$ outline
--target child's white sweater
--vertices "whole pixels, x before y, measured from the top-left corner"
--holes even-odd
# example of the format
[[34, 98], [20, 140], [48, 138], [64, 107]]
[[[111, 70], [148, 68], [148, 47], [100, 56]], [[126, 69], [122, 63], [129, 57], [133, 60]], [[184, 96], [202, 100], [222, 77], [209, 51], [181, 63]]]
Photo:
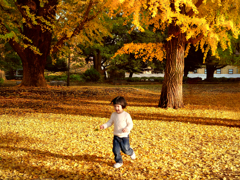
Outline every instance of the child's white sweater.
[[[105, 129], [109, 127], [113, 124], [114, 124], [114, 135], [118, 136], [119, 137], [128, 137], [128, 136], [130, 132], [133, 127], [133, 122], [131, 117], [130, 114], [124, 111], [123, 112], [119, 114], [116, 112], [112, 113], [112, 114], [109, 121], [107, 123], [103, 124], [104, 128]], [[127, 128], [128, 131], [126, 132], [121, 131], [125, 128]]]

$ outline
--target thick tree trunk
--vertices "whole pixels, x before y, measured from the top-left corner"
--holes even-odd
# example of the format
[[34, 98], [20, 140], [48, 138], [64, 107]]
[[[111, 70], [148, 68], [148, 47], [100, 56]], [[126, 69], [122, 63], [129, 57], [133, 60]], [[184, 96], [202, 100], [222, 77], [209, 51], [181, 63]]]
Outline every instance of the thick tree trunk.
[[[50, 48], [52, 37], [52, 31], [50, 26], [45, 27], [47, 25], [40, 20], [37, 20], [38, 24], [33, 24], [26, 15], [26, 11], [24, 6], [28, 6], [30, 8], [32, 15], [38, 16], [38, 17], [42, 16], [43, 17], [50, 22], [55, 19], [56, 7], [59, 1], [55, 0], [49, 0], [47, 4], [46, 2], [42, 8], [40, 5], [40, 1], [36, 0], [28, 0], [24, 1], [20, 0], [16, 0], [22, 15], [26, 18], [28, 22], [23, 24], [23, 35], [32, 41], [24, 40], [24, 44], [30, 46], [25, 49], [12, 39], [9, 42], [13, 48], [18, 54], [22, 60], [23, 68], [23, 78], [22, 82], [19, 86], [29, 86], [42, 87], [46, 87], [47, 85], [44, 75], [44, 70], [46, 62], [47, 57], [50, 52]], [[40, 54], [38, 54], [31, 49], [29, 47], [36, 48]]]
[[33, 41], [33, 45], [38, 48], [41, 54], [42, 55], [39, 55], [34, 52], [30, 49], [28, 48], [24, 49], [23, 55], [21, 52], [20, 55], [23, 66], [23, 78], [22, 82], [20, 86], [29, 86], [42, 87], [46, 87], [47, 85], [44, 75], [44, 70], [46, 63], [47, 55], [49, 54], [51, 41], [51, 33], [46, 31], [44, 32], [42, 31], [40, 26], [36, 26], [35, 28], [30, 28], [25, 26], [24, 28], [24, 32], [26, 32], [28, 38], [32, 40]]
[[169, 26], [169, 36], [173, 34], [174, 35], [176, 35], [169, 41], [167, 41], [166, 46], [167, 61], [166, 64], [164, 80], [161, 93], [159, 104], [158, 106], [164, 108], [173, 108], [175, 109], [180, 108], [184, 106], [183, 102], [182, 87], [183, 76], [184, 68], [184, 62], [185, 40], [186, 42], [185, 34], [181, 33], [180, 32], [180, 28], [173, 23]]
[[20, 86], [27, 86], [42, 87], [46, 87], [47, 85], [44, 75], [44, 69], [46, 60], [47, 59], [37, 55], [32, 52], [30, 56], [29, 54], [26, 59], [22, 59], [23, 65], [23, 78], [21, 83]]
[[213, 65], [206, 65], [207, 74], [207, 78], [205, 79], [210, 79], [214, 77], [214, 72], [216, 69], [217, 68]]
[[132, 78], [133, 74], [133, 72], [130, 72], [129, 77], [130, 78]]

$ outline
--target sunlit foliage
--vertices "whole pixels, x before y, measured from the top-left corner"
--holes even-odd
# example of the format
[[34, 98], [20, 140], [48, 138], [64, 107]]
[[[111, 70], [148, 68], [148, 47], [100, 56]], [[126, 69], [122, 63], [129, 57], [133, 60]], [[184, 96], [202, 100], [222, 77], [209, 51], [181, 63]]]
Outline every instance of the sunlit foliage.
[[[240, 10], [240, 1], [232, 0], [221, 1], [221, 0], [173, 0], [164, 0], [160, 1], [156, 0], [123, 0], [123, 6], [129, 6], [127, 10], [123, 10], [126, 16], [129, 14], [134, 13], [134, 18], [133, 22], [136, 28], [142, 30], [149, 25], [154, 25], [155, 30], [160, 30], [165, 31], [168, 26], [173, 22], [180, 27], [180, 31], [176, 34], [171, 35], [167, 38], [168, 42], [172, 37], [177, 37], [179, 33], [185, 33], [187, 43], [192, 43], [206, 54], [211, 48], [213, 55], [218, 56], [217, 47], [220, 46], [224, 50], [231, 47], [231, 36], [237, 39], [240, 32], [240, 18], [239, 14]], [[139, 46], [143, 46], [145, 45], [135, 44], [135, 47], [132, 43], [131, 46], [127, 45], [117, 53], [121, 54], [127, 51], [135, 51]], [[162, 60], [164, 56], [159, 53], [158, 59]], [[163, 47], [161, 51], [166, 51]]]

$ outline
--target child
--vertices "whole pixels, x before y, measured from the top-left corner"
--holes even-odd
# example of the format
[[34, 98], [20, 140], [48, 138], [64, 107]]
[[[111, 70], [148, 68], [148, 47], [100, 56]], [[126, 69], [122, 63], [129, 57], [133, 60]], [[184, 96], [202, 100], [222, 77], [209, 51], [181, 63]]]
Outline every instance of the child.
[[133, 128], [133, 124], [132, 119], [129, 113], [125, 112], [124, 109], [125, 108], [127, 104], [125, 99], [123, 98], [125, 97], [118, 96], [111, 101], [113, 104], [116, 112], [112, 113], [110, 120], [106, 123], [100, 126], [100, 129], [105, 129], [109, 127], [113, 124], [114, 124], [114, 128], [113, 149], [112, 148], [115, 158], [116, 164], [114, 164], [114, 167], [117, 168], [121, 167], [123, 164], [122, 156], [121, 155], [120, 150], [131, 157], [131, 159], [135, 159], [137, 157], [136, 156], [133, 150], [130, 146], [129, 141], [129, 134], [132, 128]]

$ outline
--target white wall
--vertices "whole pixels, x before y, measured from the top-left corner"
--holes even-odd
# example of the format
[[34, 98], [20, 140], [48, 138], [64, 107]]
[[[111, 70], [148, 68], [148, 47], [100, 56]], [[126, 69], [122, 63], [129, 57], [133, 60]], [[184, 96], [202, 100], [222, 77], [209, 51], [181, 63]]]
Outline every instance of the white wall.
[[[214, 74], [214, 77], [219, 78], [223, 77], [228, 78], [240, 78], [240, 74]], [[164, 74], [133, 74], [133, 77], [164, 77]], [[192, 78], [197, 77], [201, 77], [203, 81], [205, 78], [206, 80], [206, 74], [188, 74], [188, 77]], [[128, 74], [126, 74], [125, 77], [128, 77]]]

